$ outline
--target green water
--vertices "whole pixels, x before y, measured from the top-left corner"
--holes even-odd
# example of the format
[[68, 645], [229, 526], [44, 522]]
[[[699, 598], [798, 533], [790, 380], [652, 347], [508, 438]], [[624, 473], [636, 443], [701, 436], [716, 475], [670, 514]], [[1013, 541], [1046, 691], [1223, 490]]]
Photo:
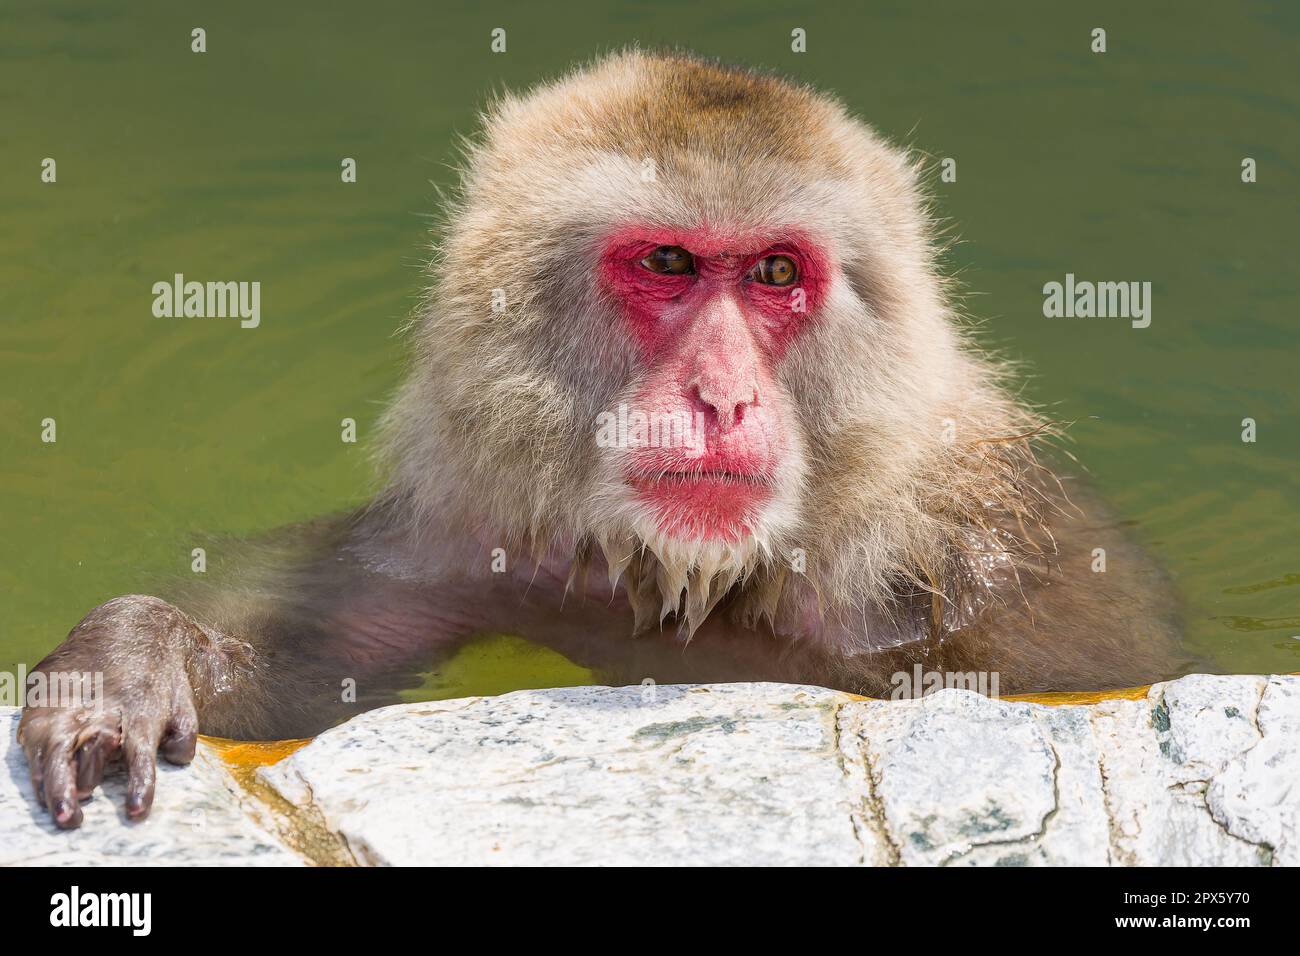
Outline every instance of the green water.
[[[1091, 4], [1086, 15], [1046, 10], [1047, 5], [860, 3], [850, 12], [803, 2], [790, 14], [763, 3], [361, 4], [169, 3], [7, 3], [0, 10], [0, 597], [0, 668], [36, 662], [96, 603], [187, 569], [200, 533], [253, 533], [363, 501], [371, 485], [364, 441], [400, 373], [404, 348], [394, 332], [414, 305], [436, 184], [449, 183], [453, 138], [474, 128], [475, 107], [491, 89], [522, 86], [623, 43], [671, 44], [792, 73], [833, 91], [887, 134], [957, 163], [957, 183], [933, 182], [940, 209], [962, 241], [952, 252], [986, 343], [1027, 364], [1026, 394], [1072, 426], [1073, 449], [1100, 489], [1170, 571], [1186, 604], [1189, 647], [1223, 671], [1300, 671], [1300, 461], [1296, 257], [1300, 112], [1296, 68], [1300, 6]], [[429, 677], [421, 694], [441, 696], [582, 681], [585, 671], [497, 638]], [[1152, 327], [1135, 331], [1123, 320], [1052, 320], [1042, 317], [1042, 285], [1072, 272], [1081, 278], [1153, 282]], [[242, 331], [235, 320], [153, 318], [151, 285], [180, 271], [193, 278], [261, 281], [261, 328]], [[341, 418], [357, 420], [363, 445], [339, 442]], [[1108, 53], [1089, 53], [1091, 27], [1108, 29]], [[789, 52], [791, 27], [808, 30], [808, 53]], [[358, 183], [340, 183], [342, 157], [358, 159]], [[507, 28], [507, 53], [489, 52], [489, 30]], [[1243, 156], [1258, 160], [1258, 183], [1239, 181]], [[207, 29], [208, 53], [190, 53], [190, 30]], [[40, 182], [42, 158], [57, 159], [57, 184]], [[1258, 442], [1241, 442], [1241, 419], [1258, 421]], [[41, 443], [44, 418], [57, 419], [57, 443]]]

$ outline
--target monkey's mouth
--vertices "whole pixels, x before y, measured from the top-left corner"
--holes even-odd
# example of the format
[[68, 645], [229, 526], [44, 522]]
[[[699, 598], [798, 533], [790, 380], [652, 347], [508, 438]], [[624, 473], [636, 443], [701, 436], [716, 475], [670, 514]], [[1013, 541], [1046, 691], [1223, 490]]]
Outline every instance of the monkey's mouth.
[[711, 482], [728, 485], [735, 484], [756, 485], [766, 487], [769, 481], [765, 476], [724, 470], [687, 470], [662, 472], [655, 475], [636, 476], [633, 481], [647, 481], [672, 484], [673, 483]]
[[677, 537], [734, 541], [751, 534], [762, 508], [772, 497], [771, 481], [764, 475], [720, 469], [658, 472], [631, 476], [628, 481], [640, 500], [655, 511], [662, 532]]

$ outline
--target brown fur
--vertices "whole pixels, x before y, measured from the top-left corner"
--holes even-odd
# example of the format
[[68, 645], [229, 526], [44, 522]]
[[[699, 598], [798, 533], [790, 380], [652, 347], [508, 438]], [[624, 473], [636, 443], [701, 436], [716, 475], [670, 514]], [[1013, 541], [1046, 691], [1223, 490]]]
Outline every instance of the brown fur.
[[[632, 346], [596, 285], [592, 249], [601, 236], [630, 220], [693, 227], [705, 223], [809, 230], [832, 249], [843, 276], [824, 315], [779, 370], [782, 383], [796, 405], [809, 465], [799, 523], [744, 569], [741, 593], [729, 603], [744, 620], [796, 618], [809, 600], [850, 622], [867, 610], [899, 610], [899, 591], [934, 590], [947, 608], [959, 606], [971, 553], [996, 545], [1010, 556], [1040, 547], [1019, 526], [1037, 524], [1043, 502], [1029, 440], [1043, 424], [998, 386], [998, 370], [964, 342], [947, 302], [914, 160], [882, 140], [832, 99], [785, 80], [690, 57], [633, 52], [614, 56], [520, 97], [504, 96], [485, 115], [483, 138], [467, 147], [463, 183], [431, 268], [434, 280], [416, 336], [417, 365], [386, 421], [392, 481], [385, 500], [401, 501], [439, 522], [472, 529], [506, 546], [580, 549], [593, 540], [612, 550], [644, 545], [588, 508], [598, 472], [591, 427], [598, 412], [614, 407], [639, 373]], [[661, 601], [678, 599], [646, 584], [662, 578], [662, 555], [646, 554], [627, 565], [629, 595], [655, 621]], [[711, 608], [735, 578], [725, 576], [684, 610]], [[809, 556], [805, 581], [786, 573], [794, 547]], [[509, 310], [500, 316], [489, 311], [491, 289], [506, 289]], [[699, 586], [696, 567], [686, 581], [670, 573], [666, 587]], [[656, 182], [641, 182], [642, 161], [655, 163]]]

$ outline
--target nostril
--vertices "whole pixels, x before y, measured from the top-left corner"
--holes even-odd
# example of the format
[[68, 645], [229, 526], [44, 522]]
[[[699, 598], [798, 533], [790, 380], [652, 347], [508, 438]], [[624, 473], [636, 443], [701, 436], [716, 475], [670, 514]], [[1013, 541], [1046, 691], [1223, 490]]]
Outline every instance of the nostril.
[[742, 422], [748, 409], [759, 404], [759, 396], [757, 388], [755, 386], [749, 398], [736, 402], [734, 409], [734, 421], [738, 424]]

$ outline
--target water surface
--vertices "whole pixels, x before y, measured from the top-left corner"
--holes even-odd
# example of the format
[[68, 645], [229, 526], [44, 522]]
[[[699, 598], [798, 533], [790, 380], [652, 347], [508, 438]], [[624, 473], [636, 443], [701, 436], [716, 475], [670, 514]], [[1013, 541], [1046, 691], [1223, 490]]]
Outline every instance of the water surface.
[[[0, 473], [4, 499], [0, 554], [0, 668], [38, 661], [92, 605], [186, 569], [200, 533], [250, 534], [364, 501], [371, 481], [364, 447], [339, 443], [339, 419], [356, 418], [363, 440], [400, 375], [404, 352], [395, 331], [414, 307], [436, 188], [452, 182], [453, 138], [473, 130], [475, 108], [492, 89], [523, 87], [594, 54], [632, 42], [675, 45], [788, 72], [829, 89], [891, 137], [957, 163], [957, 183], [932, 183], [958, 244], [951, 251], [984, 343], [1025, 364], [1025, 395], [1071, 426], [1072, 450], [1125, 521], [1167, 567], [1185, 603], [1189, 647], [1220, 672], [1300, 671], [1300, 573], [1296, 251], [1300, 106], [1295, 71], [1300, 9], [1294, 5], [1095, 5], [1077, 14], [1034, 4], [799, 4], [796, 13], [756, 4], [662, 2], [621, 6], [585, 1], [556, 4], [313, 4], [303, 13], [264, 3], [8, 3], [0, 12]], [[416, 696], [447, 696], [585, 681], [588, 673], [515, 640], [491, 638], [429, 677]], [[151, 316], [151, 283], [179, 272], [201, 279], [259, 279], [263, 325], [251, 332], [222, 320], [169, 321]], [[1049, 320], [1042, 316], [1042, 285], [1070, 272], [1082, 278], [1153, 282], [1152, 327], [1137, 331], [1121, 320]], [[1108, 53], [1089, 53], [1091, 27], [1108, 29]], [[340, 183], [341, 157], [358, 159], [359, 182]], [[507, 28], [508, 53], [489, 53], [489, 31]], [[808, 53], [789, 52], [791, 27], [808, 30]], [[207, 29], [208, 53], [189, 52], [193, 26]], [[58, 183], [40, 183], [40, 161], [57, 158]], [[1242, 157], [1258, 160], [1259, 182], [1240, 182]], [[43, 418], [58, 420], [58, 443], [39, 442]], [[1242, 418], [1258, 422], [1258, 442], [1240, 441]]]

